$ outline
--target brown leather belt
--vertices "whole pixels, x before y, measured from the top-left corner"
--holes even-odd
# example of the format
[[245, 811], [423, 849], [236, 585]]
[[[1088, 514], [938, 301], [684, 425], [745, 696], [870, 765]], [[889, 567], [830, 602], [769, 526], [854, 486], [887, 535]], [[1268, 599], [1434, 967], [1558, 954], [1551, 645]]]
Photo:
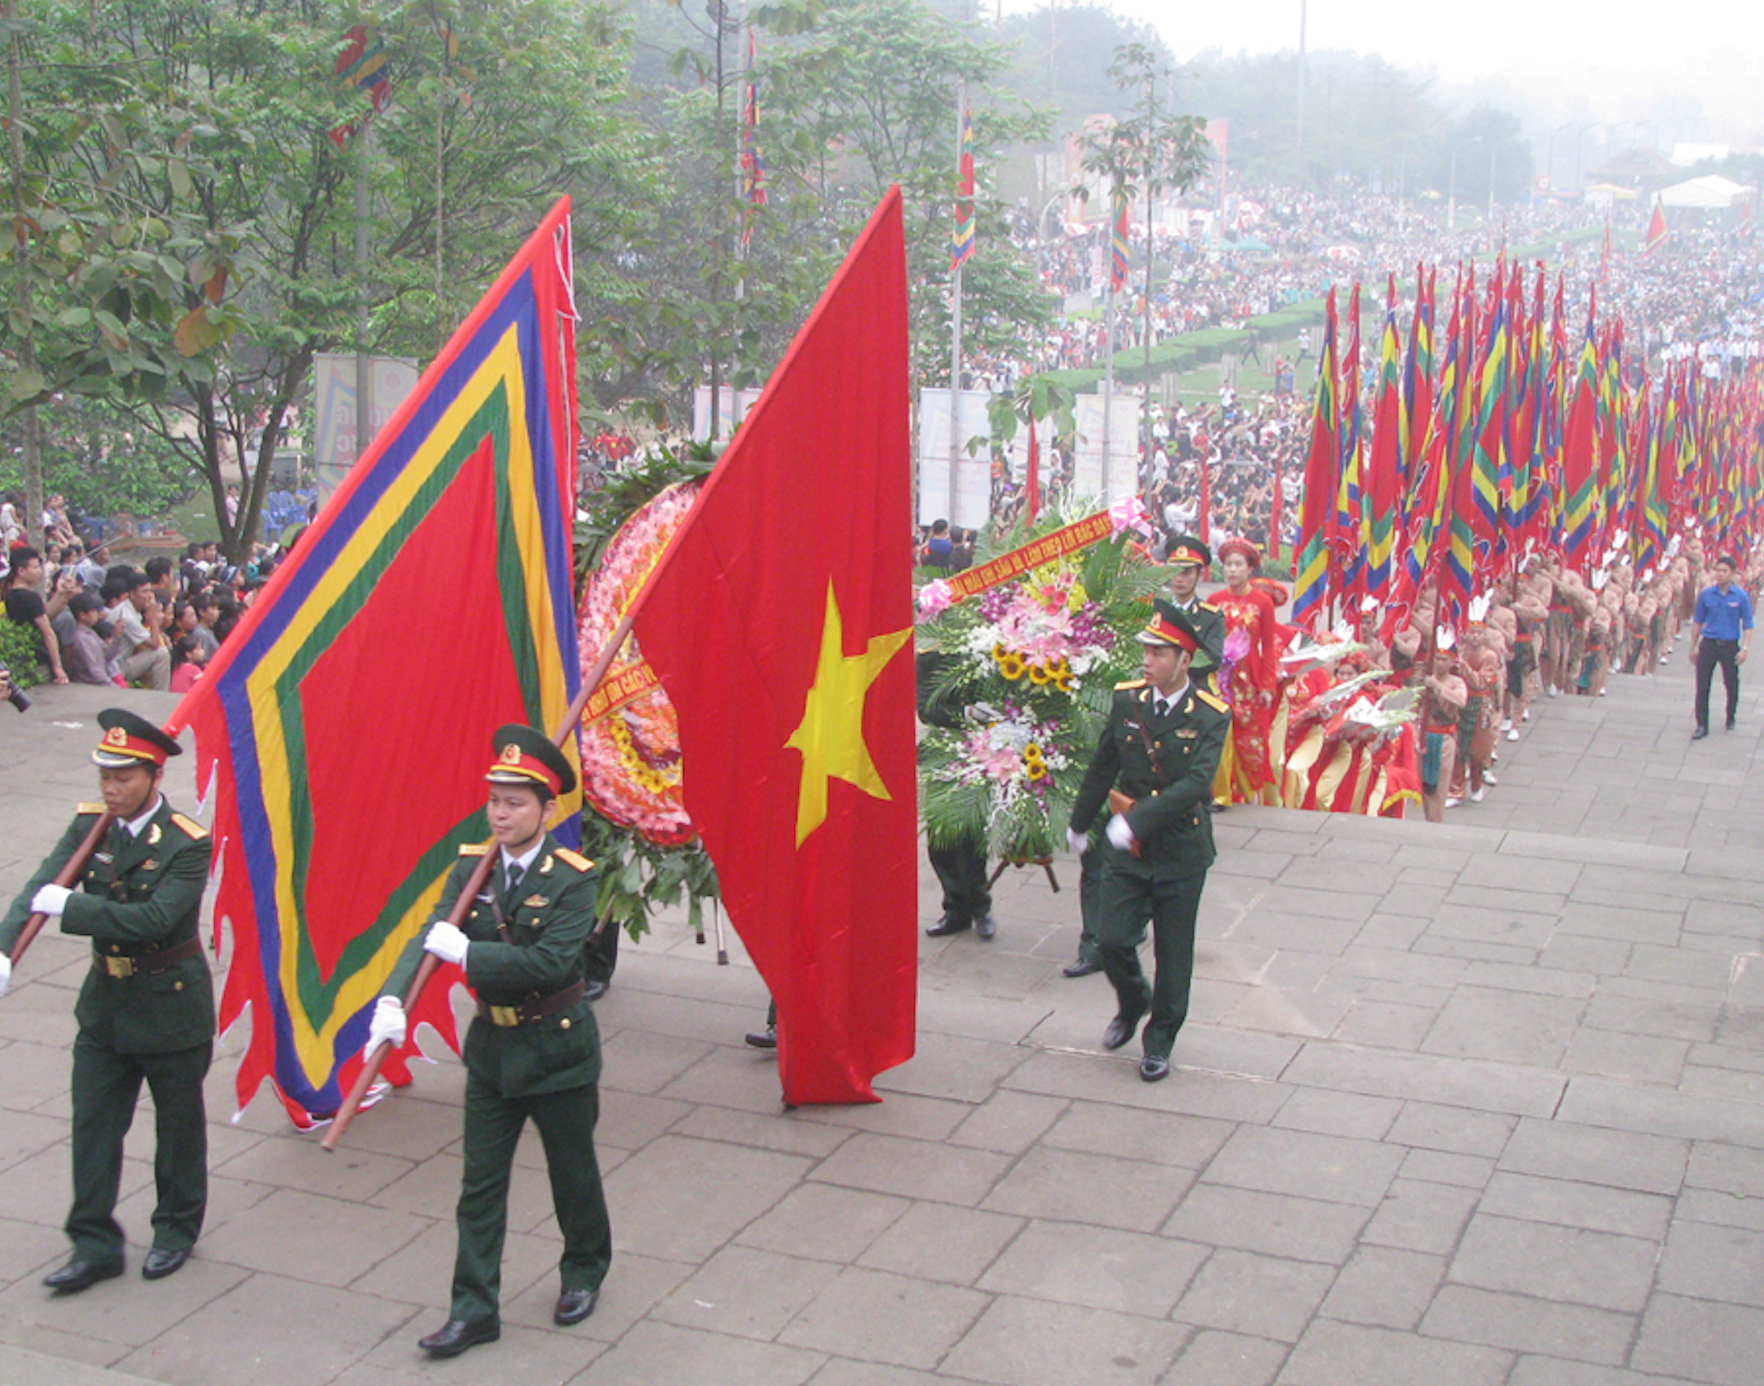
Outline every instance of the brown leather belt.
[[92, 957], [93, 969], [119, 979], [162, 973], [173, 966], [199, 954], [201, 950], [200, 938], [192, 937], [182, 942], [156, 951], [133, 955], [106, 954], [94, 950]]
[[515, 1006], [493, 1005], [480, 1000], [477, 1013], [499, 1027], [511, 1027], [533, 1023], [571, 1007], [585, 995], [585, 982], [579, 980], [556, 992]]

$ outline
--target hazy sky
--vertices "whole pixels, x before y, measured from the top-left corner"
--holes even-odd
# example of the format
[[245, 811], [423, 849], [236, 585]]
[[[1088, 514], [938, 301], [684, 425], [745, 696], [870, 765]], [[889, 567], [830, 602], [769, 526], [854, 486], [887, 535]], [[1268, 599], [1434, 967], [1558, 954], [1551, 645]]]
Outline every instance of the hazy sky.
[[[1306, 37], [1308, 49], [1337, 48], [1379, 53], [1400, 66], [1435, 69], [1444, 83], [1457, 84], [1487, 77], [1589, 99], [1601, 105], [1673, 90], [1705, 101], [1732, 139], [1764, 134], [1764, 4], [1756, 0], [1469, 0], [1463, 4], [1423, 0], [1309, 0]], [[1204, 49], [1267, 51], [1297, 47], [1301, 0], [1113, 0], [1116, 13], [1154, 23], [1180, 59]], [[1009, 12], [1040, 8], [1039, 0], [1004, 0]]]

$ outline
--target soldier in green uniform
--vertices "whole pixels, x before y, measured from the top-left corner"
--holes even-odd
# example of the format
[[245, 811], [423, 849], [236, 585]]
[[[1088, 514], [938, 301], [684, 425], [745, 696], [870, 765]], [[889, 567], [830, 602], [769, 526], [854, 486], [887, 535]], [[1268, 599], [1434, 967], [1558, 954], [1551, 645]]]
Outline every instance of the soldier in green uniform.
[[[1211, 568], [1212, 556], [1209, 546], [1193, 535], [1176, 535], [1171, 538], [1165, 560], [1173, 606], [1186, 614], [1200, 641], [1191, 661], [1191, 673], [1208, 692], [1217, 695], [1217, 673], [1222, 665], [1225, 628], [1223, 612], [1198, 596], [1199, 581]], [[1097, 951], [1097, 933], [1101, 894], [1102, 854], [1087, 850], [1081, 858], [1079, 887], [1082, 928], [1078, 958], [1062, 970], [1067, 978], [1080, 978], [1102, 970]]]
[[[1150, 625], [1139, 634], [1145, 678], [1117, 688], [1109, 719], [1075, 801], [1068, 835], [1074, 852], [1090, 851], [1086, 834], [1107, 802], [1111, 811], [1105, 832], [1098, 920], [1098, 956], [1118, 997], [1118, 1009], [1104, 1036], [1103, 1047], [1114, 1051], [1130, 1041], [1149, 1010], [1140, 1075], [1148, 1083], [1168, 1076], [1170, 1051], [1188, 1010], [1197, 911], [1207, 871], [1215, 855], [1208, 802], [1231, 719], [1225, 703], [1190, 679], [1190, 663], [1202, 642], [1190, 617], [1160, 599]], [[1155, 981], [1148, 985], [1137, 952], [1148, 917], [1153, 930]]]
[[[104, 734], [92, 757], [99, 768], [102, 803], [79, 804], [75, 819], [0, 921], [0, 950], [10, 954], [30, 913], [59, 916], [62, 932], [92, 939], [92, 964], [76, 1004], [78, 1031], [73, 1050], [71, 1136], [74, 1200], [64, 1228], [73, 1242], [72, 1259], [43, 1282], [60, 1293], [74, 1293], [124, 1271], [124, 1234], [115, 1217], [125, 1142], [143, 1080], [152, 1092], [156, 1122], [154, 1241], [141, 1269], [146, 1279], [159, 1279], [182, 1268], [201, 1230], [206, 1204], [206, 1120], [202, 1085], [211, 1061], [215, 1013], [211, 975], [198, 939], [198, 915], [213, 848], [203, 827], [171, 809], [159, 789], [166, 758], [181, 751], [176, 740], [132, 712], [111, 709], [97, 717]], [[114, 822], [71, 889], [51, 884], [104, 811]], [[0, 995], [10, 976], [10, 958], [0, 956]]]
[[584, 985], [584, 953], [594, 923], [597, 876], [589, 860], [559, 845], [545, 827], [555, 799], [575, 788], [575, 770], [548, 737], [525, 726], [508, 725], [495, 732], [487, 813], [498, 861], [460, 928], [446, 920], [486, 846], [465, 846], [436, 906], [435, 923], [406, 949], [378, 1001], [370, 1026], [369, 1053], [384, 1039], [402, 1046], [407, 1025], [401, 1001], [425, 951], [462, 967], [479, 1003], [462, 1051], [467, 1072], [462, 1189], [457, 1207], [458, 1242], [449, 1321], [419, 1345], [435, 1357], [451, 1357], [500, 1337], [499, 1292], [511, 1166], [525, 1120], [532, 1118], [542, 1138], [563, 1247], [554, 1322], [567, 1326], [591, 1315], [613, 1254], [610, 1226], [592, 1138], [598, 1115], [599, 1037]]
[[1212, 555], [1210, 548], [1196, 536], [1180, 535], [1172, 537], [1166, 557], [1173, 605], [1187, 615], [1201, 642], [1192, 659], [1191, 671], [1210, 692], [1217, 693], [1216, 675], [1223, 662], [1223, 648], [1226, 631], [1223, 613], [1214, 605], [1200, 598], [1198, 591], [1199, 582], [1211, 569]]

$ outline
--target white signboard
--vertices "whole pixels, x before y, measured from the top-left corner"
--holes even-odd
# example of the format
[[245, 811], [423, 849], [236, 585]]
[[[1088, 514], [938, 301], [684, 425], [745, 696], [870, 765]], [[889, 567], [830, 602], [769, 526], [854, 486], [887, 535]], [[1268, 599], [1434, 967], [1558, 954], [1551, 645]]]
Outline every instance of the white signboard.
[[[729, 441], [735, 428], [758, 400], [762, 390], [755, 388], [738, 391], [727, 385], [718, 387], [718, 422], [717, 437], [719, 441]], [[702, 441], [710, 438], [710, 387], [702, 385], [695, 388], [693, 434], [694, 439]]]
[[[951, 400], [949, 390], [925, 388], [920, 391], [918, 493], [918, 523], [928, 524], [941, 517], [962, 528], [982, 528], [990, 519], [991, 491], [990, 427], [988, 409], [990, 397], [985, 391], [965, 390], [960, 395], [956, 440], [958, 450], [954, 513], [950, 513]], [[973, 439], [981, 440], [971, 455], [968, 446]]]
[[[1035, 430], [1038, 442], [1038, 466], [1040, 474], [1040, 487], [1045, 505], [1059, 462], [1054, 447], [1056, 436], [1055, 420], [1047, 418], [1035, 420]], [[1029, 428], [1020, 418], [1017, 429], [1006, 450], [1007, 467], [1011, 478], [1019, 487], [1027, 485], [1027, 471]]]
[[1103, 401], [1101, 394], [1076, 395], [1074, 414], [1078, 437], [1074, 465], [1073, 494], [1078, 497], [1095, 498], [1106, 504], [1139, 493], [1138, 471], [1140, 415], [1140, 402], [1137, 395], [1117, 390], [1111, 400], [1105, 487]]
[[[347, 354], [319, 353], [314, 358], [314, 462], [321, 505], [341, 483], [363, 449], [357, 441], [356, 378], [356, 356]], [[375, 437], [418, 383], [417, 363], [414, 358], [370, 357], [369, 362], [369, 424]]]

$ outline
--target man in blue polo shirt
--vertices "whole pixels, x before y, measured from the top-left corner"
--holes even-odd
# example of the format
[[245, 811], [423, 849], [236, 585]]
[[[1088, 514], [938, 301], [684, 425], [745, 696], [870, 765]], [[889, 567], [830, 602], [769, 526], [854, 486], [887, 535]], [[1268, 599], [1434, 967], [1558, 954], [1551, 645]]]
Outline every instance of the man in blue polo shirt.
[[1700, 592], [1694, 609], [1691, 657], [1696, 669], [1695, 728], [1692, 740], [1708, 736], [1709, 704], [1713, 672], [1718, 663], [1722, 669], [1726, 695], [1726, 729], [1733, 729], [1739, 698], [1739, 665], [1745, 661], [1753, 624], [1752, 606], [1746, 592], [1732, 585], [1737, 562], [1730, 556], [1720, 556], [1714, 564], [1715, 585]]

